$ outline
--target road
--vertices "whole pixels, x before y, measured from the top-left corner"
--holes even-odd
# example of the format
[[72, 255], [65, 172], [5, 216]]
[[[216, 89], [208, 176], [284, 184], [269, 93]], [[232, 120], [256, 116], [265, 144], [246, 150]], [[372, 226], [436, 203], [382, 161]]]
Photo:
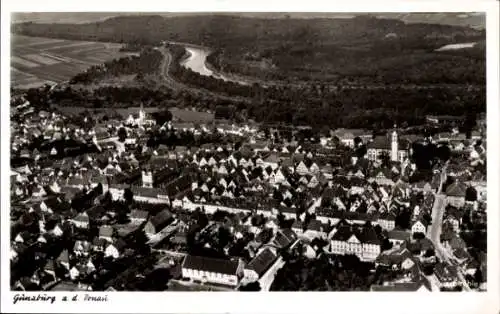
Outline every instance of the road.
[[466, 281], [462, 272], [459, 268], [454, 265], [454, 260], [449, 251], [445, 249], [441, 243], [440, 238], [442, 230], [442, 225], [444, 212], [447, 204], [445, 195], [442, 191], [443, 185], [446, 179], [446, 175], [447, 163], [443, 168], [441, 174], [441, 180], [440, 185], [436, 194], [432, 210], [432, 224], [431, 224], [427, 234], [428, 238], [433, 242], [435, 248], [436, 256], [442, 261], [454, 267], [457, 271], [457, 276], [461, 284], [464, 291], [470, 291], [470, 288]]

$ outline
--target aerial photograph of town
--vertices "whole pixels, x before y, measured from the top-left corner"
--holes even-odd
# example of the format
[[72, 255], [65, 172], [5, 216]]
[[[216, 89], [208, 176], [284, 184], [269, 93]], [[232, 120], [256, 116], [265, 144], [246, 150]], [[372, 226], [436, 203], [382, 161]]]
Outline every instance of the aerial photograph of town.
[[11, 14], [10, 99], [10, 283], [11, 291], [173, 291], [388, 291], [426, 292], [487, 291], [487, 257], [486, 18], [484, 13], [205, 13], [97, 13], [17, 13]]

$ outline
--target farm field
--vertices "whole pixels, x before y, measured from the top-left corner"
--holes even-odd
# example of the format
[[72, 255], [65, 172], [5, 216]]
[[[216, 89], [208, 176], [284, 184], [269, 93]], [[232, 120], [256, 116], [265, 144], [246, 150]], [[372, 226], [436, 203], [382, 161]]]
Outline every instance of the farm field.
[[31, 37], [12, 34], [11, 39], [11, 86], [19, 88], [27, 88], [39, 86], [45, 84], [53, 84], [65, 81], [80, 72], [86, 69], [92, 65], [103, 63], [103, 62], [128, 55], [126, 52], [120, 52], [121, 44], [113, 43], [81, 41], [36, 37]]
[[174, 107], [169, 109], [173, 116], [173, 119], [176, 120], [183, 122], [187, 122], [206, 123], [212, 122], [214, 119], [214, 114], [205, 112], [188, 110], [189, 109], [184, 109], [176, 108]]

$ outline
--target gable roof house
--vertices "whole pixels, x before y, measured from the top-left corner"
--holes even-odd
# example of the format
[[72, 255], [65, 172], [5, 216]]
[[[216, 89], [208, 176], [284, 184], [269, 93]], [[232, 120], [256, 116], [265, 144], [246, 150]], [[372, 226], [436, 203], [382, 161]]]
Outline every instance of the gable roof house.
[[77, 228], [88, 229], [89, 227], [90, 220], [88, 214], [85, 212], [84, 212], [77, 214], [73, 219], [72, 217], [71, 221]]
[[103, 239], [109, 242], [113, 242], [114, 230], [112, 226], [106, 225], [102, 225], [99, 229], [99, 238]]
[[111, 243], [105, 248], [104, 253], [105, 257], [112, 257], [115, 259], [119, 258], [125, 251], [127, 245], [125, 241], [121, 239], [118, 239], [115, 243]]
[[244, 268], [244, 274], [245, 278], [251, 282], [256, 281], [263, 276], [268, 269], [272, 266], [277, 259], [277, 255], [274, 251], [269, 248], [265, 248], [258, 253]]
[[91, 245], [90, 242], [81, 240], [76, 240], [74, 245], [73, 247], [73, 251], [76, 256], [85, 256], [89, 254], [91, 249]]
[[417, 233], [421, 233], [426, 234], [428, 226], [428, 224], [426, 220], [424, 219], [416, 219], [418, 220], [414, 221], [411, 227], [412, 234]]
[[165, 209], [153, 217], [149, 219], [149, 220], [144, 227], [144, 232], [150, 237], [158, 233], [159, 232], [171, 223], [173, 219], [173, 216], [171, 212]]
[[466, 184], [457, 180], [457, 181], [453, 183], [446, 188], [446, 194], [449, 204], [458, 208], [462, 207], [465, 203], [465, 197], [467, 188]]

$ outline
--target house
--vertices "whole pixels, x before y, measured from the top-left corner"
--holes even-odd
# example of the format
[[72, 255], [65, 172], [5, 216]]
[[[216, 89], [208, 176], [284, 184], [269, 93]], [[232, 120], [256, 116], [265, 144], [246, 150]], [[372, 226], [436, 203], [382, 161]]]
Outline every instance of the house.
[[98, 237], [95, 237], [92, 243], [93, 249], [96, 252], [104, 252], [105, 249], [108, 243], [106, 240]]
[[56, 260], [57, 263], [69, 270], [69, 253], [66, 249], [62, 251]]
[[411, 238], [411, 236], [410, 232], [402, 230], [392, 230], [388, 232], [388, 240], [394, 245], [400, 245], [402, 244]]
[[259, 280], [264, 274], [274, 263], [277, 259], [276, 253], [272, 250], [268, 248], [265, 248], [258, 253], [244, 268], [244, 276], [248, 281], [253, 282]]
[[114, 230], [112, 226], [106, 225], [102, 225], [99, 229], [99, 238], [102, 239], [103, 239], [109, 242], [113, 242], [113, 240]]
[[434, 273], [440, 284], [441, 289], [442, 288], [446, 288], [451, 289], [455, 288], [458, 284], [457, 271], [454, 267], [447, 264], [441, 263], [439, 263], [435, 265], [434, 269]]
[[338, 231], [333, 234], [328, 252], [332, 254], [344, 255], [353, 254], [357, 256], [364, 261], [374, 261], [381, 251], [381, 242], [378, 238], [375, 230], [371, 227], [347, 225], [339, 226]]
[[138, 224], [140, 224], [144, 222], [148, 219], [149, 215], [149, 214], [147, 211], [134, 209], [130, 212], [130, 216], [129, 216], [131, 223]]
[[393, 269], [393, 270], [410, 269], [414, 264], [413, 256], [411, 252], [407, 248], [403, 247], [398, 247], [389, 251], [385, 251], [378, 256], [375, 261], [376, 266], [378, 267], [380, 266]]
[[42, 186], [38, 185], [32, 189], [32, 195], [34, 198], [43, 197], [47, 195], [46, 191], [45, 190]]
[[445, 216], [445, 218], [443, 222], [446, 222], [450, 224], [451, 225], [454, 232], [458, 233], [459, 231], [461, 219], [461, 217], [456, 217], [460, 215], [459, 214], [456, 209], [452, 211], [449, 211]]
[[311, 241], [316, 238], [319, 238], [326, 239], [328, 226], [323, 224], [320, 220], [311, 220], [306, 227], [306, 229], [304, 233], [303, 232], [303, 236]]
[[433, 244], [431, 240], [427, 238], [422, 238], [424, 239], [420, 239], [416, 240], [414, 239], [407, 241], [404, 245], [412, 254], [421, 256], [430, 249], [435, 249]]
[[446, 194], [448, 203], [453, 206], [458, 208], [462, 207], [465, 203], [465, 197], [467, 188], [466, 184], [457, 180], [457, 181], [453, 183], [446, 188]]
[[91, 247], [91, 246], [90, 242], [81, 240], [76, 240], [74, 245], [73, 248], [73, 253], [77, 256], [86, 256], [90, 253]]
[[27, 245], [31, 245], [35, 240], [36, 239], [34, 234], [31, 234], [31, 233], [27, 231], [24, 231], [17, 234], [14, 240], [17, 243], [22, 243]]
[[422, 233], [425, 235], [427, 231], [428, 223], [423, 219], [416, 219], [418, 220], [414, 221], [411, 227], [411, 230], [412, 234], [418, 233]]
[[389, 231], [393, 230], [395, 228], [395, 224], [396, 216], [393, 214], [389, 212], [385, 212], [381, 214], [380, 214], [377, 220], [378, 226], [379, 224], [382, 229]]
[[189, 279], [202, 282], [218, 284], [235, 287], [237, 286], [244, 273], [243, 263], [239, 260], [230, 260], [204, 257], [200, 256], [187, 255], [184, 260], [181, 266], [182, 272], [182, 276]]
[[111, 258], [116, 259], [118, 258], [123, 254], [126, 247], [126, 243], [123, 240], [119, 239], [116, 243], [112, 243], [105, 247], [104, 253], [105, 257], [113, 257]]
[[71, 221], [77, 228], [86, 229], [90, 228], [89, 227], [89, 224], [90, 222], [88, 214], [86, 212], [82, 212], [75, 216]]
[[424, 181], [420, 181], [413, 185], [413, 190], [420, 192], [429, 193], [433, 191], [433, 187], [432, 186], [429, 182]]
[[70, 269], [69, 274], [72, 281], [73, 279], [73, 281], [79, 278], [81, 273], [80, 268], [81, 267], [74, 266]]
[[298, 241], [298, 238], [296, 233], [290, 229], [281, 229], [276, 232], [276, 233], [274, 237], [270, 242], [269, 244], [274, 247], [277, 248], [281, 249], [290, 248], [294, 246]]
[[171, 212], [167, 210], [163, 210], [153, 217], [146, 223], [144, 227], [144, 231], [148, 237], [150, 237], [158, 233], [159, 232], [171, 223], [173, 219], [172, 213]]
[[332, 137], [337, 137], [342, 144], [349, 147], [354, 147], [355, 145], [354, 140], [357, 136], [358, 137], [364, 141], [365, 141], [370, 138], [371, 138], [371, 134], [366, 134], [368, 133], [363, 130], [359, 129], [338, 129], [332, 132], [331, 133]]
[[52, 276], [53, 276], [54, 280], [56, 279], [56, 273], [55, 275], [56, 267], [56, 266], [53, 259], [49, 259], [46, 263], [44, 267], [43, 266], [43, 271], [48, 274]]

